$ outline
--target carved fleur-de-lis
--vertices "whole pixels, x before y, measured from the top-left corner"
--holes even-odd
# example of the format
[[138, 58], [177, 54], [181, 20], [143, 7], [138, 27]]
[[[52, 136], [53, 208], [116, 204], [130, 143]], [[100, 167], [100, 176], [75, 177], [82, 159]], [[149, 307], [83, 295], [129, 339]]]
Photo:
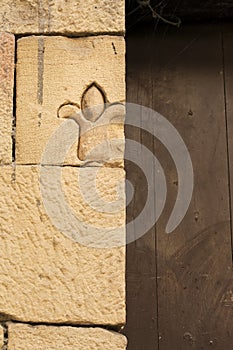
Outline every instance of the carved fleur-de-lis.
[[83, 94], [81, 102], [81, 106], [84, 117], [88, 120], [92, 122], [94, 122], [101, 116], [105, 109], [106, 97], [103, 91], [96, 83], [93, 83], [87, 87]]
[[[124, 115], [123, 106], [120, 104], [109, 104], [106, 96], [102, 88], [97, 83], [93, 82], [84, 90], [81, 100], [81, 109], [78, 103], [70, 102], [66, 102], [61, 105], [58, 110], [58, 118], [67, 118], [74, 119], [78, 124], [80, 129], [79, 132], [79, 142], [77, 152], [78, 158], [82, 161], [92, 160], [105, 161], [109, 160], [111, 157], [112, 147], [109, 140], [108, 135], [114, 132], [114, 125], [111, 130], [111, 122], [120, 123], [122, 124], [122, 119]], [[95, 146], [93, 142], [97, 145], [100, 140], [103, 144], [102, 148], [96, 149], [94, 153], [90, 153], [91, 146]]]

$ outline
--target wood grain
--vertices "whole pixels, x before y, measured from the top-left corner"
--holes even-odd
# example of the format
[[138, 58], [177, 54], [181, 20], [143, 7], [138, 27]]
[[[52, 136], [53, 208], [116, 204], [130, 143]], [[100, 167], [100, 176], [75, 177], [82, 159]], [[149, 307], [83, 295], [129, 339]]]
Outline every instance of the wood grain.
[[225, 92], [226, 112], [226, 128], [228, 143], [228, 152], [229, 162], [228, 166], [229, 172], [229, 179], [230, 199], [231, 219], [231, 223], [232, 241], [233, 243], [233, 229], [232, 225], [233, 211], [233, 44], [232, 46], [233, 40], [233, 29], [230, 27], [224, 27], [222, 35], [223, 43], [224, 65]]
[[[157, 292], [156, 269], [156, 249], [155, 228], [152, 228], [146, 235], [127, 246], [127, 325], [125, 331], [129, 339], [128, 350], [133, 350], [137, 349], [146, 350], [150, 348], [157, 349], [158, 345], [157, 331]], [[130, 63], [127, 68], [127, 79], [129, 88], [127, 94], [127, 98], [128, 102], [144, 104], [152, 102], [152, 95], [144, 85], [145, 83], [150, 89], [151, 83], [147, 81], [148, 77], [147, 67], [138, 71], [137, 66], [138, 61], [135, 58], [137, 54], [134, 50], [138, 40], [136, 36], [136, 41], [127, 41], [131, 47], [128, 52], [131, 55], [129, 59]], [[134, 219], [140, 212], [147, 198], [147, 185], [145, 176], [143, 172], [137, 165], [130, 162], [126, 162], [126, 169], [127, 179], [134, 185], [135, 194], [133, 200], [127, 208], [127, 218], [128, 222]], [[147, 134], [138, 128], [126, 126], [126, 131], [127, 139], [131, 139], [144, 144], [153, 152], [153, 137], [147, 133]], [[143, 166], [148, 168], [153, 171], [153, 164], [147, 159], [142, 159]], [[126, 142], [126, 160], [127, 158], [127, 140]], [[139, 152], [138, 157], [143, 157]], [[137, 228], [133, 228], [135, 234]]]
[[[229, 177], [225, 106], [224, 63], [221, 27], [206, 25], [186, 26], [180, 29], [153, 30], [153, 27], [146, 27], [128, 37], [128, 100], [132, 98], [134, 102], [152, 107], [170, 121], [176, 128], [186, 143], [192, 159], [195, 177], [193, 198], [184, 220], [172, 234], [166, 235], [165, 229], [177, 195], [177, 174], [175, 166], [165, 146], [154, 140], [154, 152], [161, 163], [166, 175], [168, 190], [167, 203], [162, 216], [156, 226], [156, 242], [150, 241], [150, 250], [147, 244], [147, 262], [154, 253], [154, 276], [156, 275], [157, 283], [147, 280], [146, 290], [136, 289], [128, 283], [128, 304], [131, 305], [130, 294], [134, 292], [135, 307], [133, 319], [131, 319], [131, 330], [136, 324], [135, 331], [129, 334], [129, 338], [133, 338], [134, 350], [144, 349], [177, 350], [214, 348], [220, 350], [232, 348], [233, 334], [232, 318], [233, 296], [233, 286], [229, 192]], [[134, 243], [134, 248], [128, 248], [128, 282], [132, 279], [131, 262], [135, 266], [140, 265], [141, 259], [136, 252], [138, 243]], [[143, 271], [137, 270], [136, 282], [141, 281], [149, 271], [148, 263], [143, 262]], [[158, 308], [154, 309], [155, 295], [157, 287]], [[154, 333], [144, 333], [142, 328], [153, 329]], [[138, 311], [142, 308], [148, 313], [142, 317]], [[141, 142], [151, 142], [145, 135]], [[128, 319], [132, 317], [128, 305]], [[228, 59], [230, 66], [233, 62], [232, 58]], [[140, 242], [146, 242], [146, 235]], [[157, 318], [157, 326], [153, 320]], [[141, 188], [139, 179], [137, 185]]]

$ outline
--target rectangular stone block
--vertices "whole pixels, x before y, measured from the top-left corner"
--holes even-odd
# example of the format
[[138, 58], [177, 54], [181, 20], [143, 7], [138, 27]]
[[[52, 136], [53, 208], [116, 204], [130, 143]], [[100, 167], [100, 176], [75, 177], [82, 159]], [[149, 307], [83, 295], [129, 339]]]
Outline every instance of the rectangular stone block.
[[[53, 323], [118, 325], [125, 323], [125, 250], [124, 246], [125, 234], [124, 185], [124, 171], [120, 168], [99, 168], [57, 167], [17, 166], [16, 169], [10, 166], [2, 166], [0, 174], [0, 205], [1, 209], [0, 222], [1, 231], [0, 242], [1, 253], [0, 258], [1, 271], [0, 276], [1, 283], [0, 292], [0, 314], [4, 314], [7, 319], [38, 323], [40, 322]], [[16, 347], [28, 349], [19, 343]]]
[[0, 164], [10, 164], [12, 161], [12, 133], [13, 111], [13, 97], [14, 75], [14, 66], [15, 48], [14, 50], [15, 41], [14, 36], [10, 34], [6, 33], [0, 33]]
[[0, 324], [0, 348], [3, 349], [4, 343], [4, 331], [2, 326]]
[[41, 0], [37, 1], [33, 0], [5, 0], [1, 3], [0, 14], [0, 31], [8, 31], [17, 34], [50, 33], [76, 34], [81, 35], [92, 33], [123, 33], [125, 28], [125, 21], [124, 0], [117, 0], [113, 1], [105, 0], [58, 0], [54, 1], [49, 0], [45, 1]]
[[[16, 164], [46, 164], [92, 165], [96, 163], [107, 161], [116, 165], [122, 165], [124, 153], [124, 107], [121, 103], [125, 101], [125, 43], [123, 37], [109, 36], [88, 37], [83, 38], [45, 37], [31, 36], [18, 40], [17, 59], [17, 117], [16, 140]], [[50, 139], [54, 140], [49, 144], [50, 156], [44, 157], [46, 147]], [[69, 149], [64, 162], [62, 159], [65, 148]], [[73, 118], [73, 125], [69, 124], [70, 118]], [[80, 143], [77, 139], [81, 134]]]
[[8, 350], [52, 350], [62, 349], [63, 350], [117, 350], [126, 350], [126, 339], [123, 335], [100, 328], [86, 328], [64, 327], [40, 326], [33, 326], [18, 324], [9, 324], [9, 335]]

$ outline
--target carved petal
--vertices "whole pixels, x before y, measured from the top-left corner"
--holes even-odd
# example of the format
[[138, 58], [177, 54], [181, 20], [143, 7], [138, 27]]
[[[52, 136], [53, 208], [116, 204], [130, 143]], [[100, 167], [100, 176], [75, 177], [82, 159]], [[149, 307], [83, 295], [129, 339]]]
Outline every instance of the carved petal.
[[74, 104], [65, 104], [61, 106], [58, 111], [58, 117], [61, 118], [69, 118], [76, 115], [80, 110], [78, 106]]
[[103, 91], [94, 83], [93, 83], [86, 89], [83, 95], [81, 104], [84, 117], [88, 120], [92, 122], [94, 122], [100, 117], [103, 112], [105, 108], [105, 100]]

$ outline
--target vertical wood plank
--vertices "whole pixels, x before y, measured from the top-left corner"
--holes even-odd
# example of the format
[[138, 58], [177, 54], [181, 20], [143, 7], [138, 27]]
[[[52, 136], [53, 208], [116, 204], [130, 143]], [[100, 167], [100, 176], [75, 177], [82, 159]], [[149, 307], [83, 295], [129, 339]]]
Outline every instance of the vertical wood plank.
[[[158, 346], [157, 327], [157, 292], [156, 273], [155, 228], [152, 228], [146, 235], [127, 246], [127, 320], [126, 333], [129, 341], [128, 350], [145, 350], [152, 349], [156, 350]], [[151, 103], [152, 97], [150, 91], [151, 81], [147, 79], [149, 75], [148, 66], [142, 67], [141, 62], [137, 60], [137, 51], [141, 49], [136, 45], [142, 45], [143, 41], [139, 43], [137, 35], [132, 41], [128, 39], [128, 57], [127, 80], [128, 85], [127, 98], [128, 102], [147, 105]], [[126, 170], [127, 178], [133, 185], [135, 193], [133, 200], [127, 209], [127, 217], [128, 221], [133, 220], [140, 212], [147, 198], [147, 185], [145, 176], [143, 172], [143, 167], [145, 167], [153, 172], [153, 165], [151, 159], [143, 158], [141, 161], [143, 165], [141, 170], [137, 165], [126, 161]], [[139, 129], [130, 126], [126, 126], [126, 135], [127, 139], [131, 139], [143, 144], [153, 152], [153, 137]], [[138, 157], [144, 157], [139, 151]], [[127, 158], [127, 145], [126, 147], [126, 160]], [[140, 70], [136, 67], [140, 64]]]
[[233, 30], [232, 26], [225, 26], [223, 29], [223, 43], [224, 65], [225, 91], [226, 109], [226, 127], [227, 131], [228, 151], [228, 159], [229, 179], [230, 199], [231, 219], [231, 223], [232, 243], [233, 241], [233, 229], [232, 225], [233, 211]]
[[[232, 271], [229, 202], [226, 135], [223, 64], [221, 32], [218, 27], [207, 26], [185, 27], [180, 31], [169, 30], [165, 38], [157, 39], [153, 73], [155, 103], [154, 108], [171, 121], [183, 138], [191, 155], [194, 169], [194, 191], [192, 201], [186, 216], [178, 228], [170, 235], [165, 235], [165, 228], [177, 195], [177, 176], [174, 166], [171, 162], [166, 163], [166, 170], [168, 186], [168, 201], [161, 220], [157, 223], [158, 241], [158, 278], [160, 350], [170, 349], [207, 348], [213, 346], [217, 349], [230, 348], [232, 343], [232, 311], [229, 299], [232, 289]], [[155, 151], [159, 159], [166, 159], [164, 150], [159, 145]]]
[[[193, 198], [189, 209], [183, 221], [175, 231], [168, 236], [164, 231], [174, 205], [177, 194], [177, 174], [175, 166], [164, 145], [155, 141], [154, 152], [163, 166], [167, 178], [168, 194], [166, 206], [162, 216], [156, 226], [157, 238], [155, 256], [157, 256], [158, 320], [156, 335], [159, 339], [159, 350], [207, 349], [212, 347], [219, 350], [231, 348], [233, 338], [232, 315], [233, 285], [229, 197], [229, 188], [224, 89], [223, 55], [221, 29], [217, 26], [185, 26], [180, 29], [162, 28], [160, 33], [149, 27], [144, 27], [131, 42], [134, 47], [134, 55], [128, 57], [128, 66], [134, 67], [133, 76], [138, 77], [132, 81], [128, 80], [128, 91], [144, 86], [147, 98], [140, 93], [140, 99], [135, 95], [134, 102], [146, 104], [149, 96], [149, 105], [169, 120], [176, 128], [183, 138], [189, 150], [193, 163], [195, 180]], [[147, 298], [147, 304], [152, 307], [152, 299], [144, 292], [137, 301]], [[147, 350], [156, 348], [151, 343]], [[144, 84], [149, 81], [149, 86]]]

